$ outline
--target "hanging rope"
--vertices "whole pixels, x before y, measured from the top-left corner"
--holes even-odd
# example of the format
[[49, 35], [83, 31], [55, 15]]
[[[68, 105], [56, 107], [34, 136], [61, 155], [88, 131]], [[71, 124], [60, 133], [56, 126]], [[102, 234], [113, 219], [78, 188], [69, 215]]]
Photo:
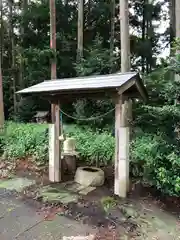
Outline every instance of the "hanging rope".
[[84, 118], [77, 118], [66, 113], [62, 110], [59, 111], [64, 114], [66, 116], [72, 119], [79, 121], [91, 121], [99, 119], [106, 116], [115, 110], [115, 108], [114, 108], [109, 111], [101, 115], [94, 117], [86, 118], [82, 119]]

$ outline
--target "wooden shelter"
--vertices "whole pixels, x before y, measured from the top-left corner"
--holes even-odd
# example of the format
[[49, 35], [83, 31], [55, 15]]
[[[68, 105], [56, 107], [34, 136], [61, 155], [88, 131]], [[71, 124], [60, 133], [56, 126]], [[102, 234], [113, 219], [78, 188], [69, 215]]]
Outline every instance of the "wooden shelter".
[[120, 73], [104, 75], [71, 78], [52, 80], [43, 82], [20, 91], [18, 93], [25, 95], [38, 95], [47, 99], [52, 103], [55, 104], [55, 122], [50, 125], [50, 131], [49, 136], [50, 140], [49, 151], [49, 177], [51, 181], [56, 182], [61, 181], [61, 151], [59, 142], [60, 130], [60, 120], [59, 116], [60, 104], [65, 101], [73, 100], [83, 98], [97, 98], [95, 99], [109, 98], [113, 99], [115, 106], [115, 145], [116, 143], [115, 152], [115, 170], [114, 189], [114, 193], [122, 197], [126, 197], [129, 184], [129, 132], [129, 119], [132, 115], [129, 102], [130, 102], [132, 98], [137, 98], [142, 97], [145, 101], [147, 98], [147, 94], [146, 89], [138, 73], [132, 72], [125, 73]]
[[49, 122], [49, 120], [50, 116], [49, 111], [38, 111], [33, 118], [34, 118], [37, 123], [45, 123]]

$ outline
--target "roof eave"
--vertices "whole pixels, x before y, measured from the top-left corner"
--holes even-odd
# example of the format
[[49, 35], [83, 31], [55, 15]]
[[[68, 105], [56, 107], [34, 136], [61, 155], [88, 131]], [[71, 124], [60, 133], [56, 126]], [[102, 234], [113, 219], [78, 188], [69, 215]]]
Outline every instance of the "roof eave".
[[138, 91], [140, 94], [140, 95], [145, 102], [148, 101], [148, 93], [143, 83], [142, 79], [138, 73], [138, 75], [136, 81], [136, 87]]

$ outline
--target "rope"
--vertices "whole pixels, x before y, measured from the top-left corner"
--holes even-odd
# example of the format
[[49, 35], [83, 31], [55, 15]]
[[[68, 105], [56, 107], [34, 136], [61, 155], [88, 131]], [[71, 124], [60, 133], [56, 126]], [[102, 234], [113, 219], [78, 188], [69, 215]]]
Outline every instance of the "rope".
[[115, 108], [114, 108], [109, 111], [101, 115], [95, 117], [85, 118], [86, 119], [81, 118], [77, 118], [66, 113], [62, 110], [59, 111], [64, 114], [66, 116], [72, 119], [80, 121], [90, 121], [97, 120], [98, 119], [106, 116], [115, 110]]

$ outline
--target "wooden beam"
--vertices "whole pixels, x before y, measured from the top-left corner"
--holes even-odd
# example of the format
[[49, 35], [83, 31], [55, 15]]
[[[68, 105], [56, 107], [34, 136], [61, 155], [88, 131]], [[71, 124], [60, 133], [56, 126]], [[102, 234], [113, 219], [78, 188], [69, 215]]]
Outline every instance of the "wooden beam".
[[58, 94], [59, 93], [55, 94], [51, 95], [51, 94], [46, 95], [42, 95], [41, 97], [55, 103], [56, 102], [59, 100], [60, 100], [62, 104], [62, 102], [73, 102], [73, 101], [85, 98], [88, 99], [98, 99], [96, 100], [103, 99], [111, 99], [116, 97], [117, 95], [117, 91], [115, 90], [111, 90], [113, 91], [105, 92], [101, 91], [97, 92], [78, 92], [70, 93], [70, 92]]
[[136, 83], [136, 87], [138, 91], [140, 94], [140, 95], [144, 101], [147, 101], [148, 97], [146, 93], [146, 91], [145, 87], [141, 84], [142, 83], [137, 80]]
[[118, 93], [120, 95], [122, 94], [129, 89], [134, 85], [135, 85], [135, 81], [136, 83], [135, 79], [132, 79], [130, 80], [124, 84], [120, 87], [119, 86]]

